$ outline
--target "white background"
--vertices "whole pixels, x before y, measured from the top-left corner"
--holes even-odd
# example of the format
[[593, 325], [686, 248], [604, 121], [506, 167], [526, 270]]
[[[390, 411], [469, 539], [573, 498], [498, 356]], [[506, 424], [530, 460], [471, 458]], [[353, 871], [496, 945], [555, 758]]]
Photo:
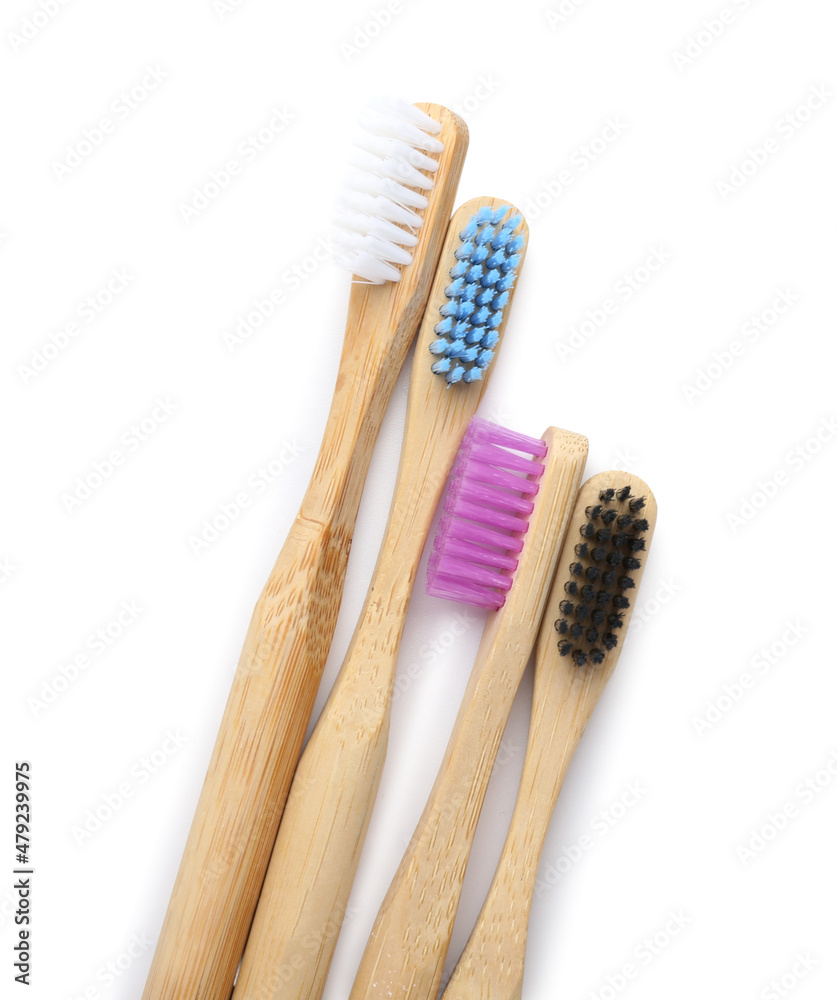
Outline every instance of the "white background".
[[[541, 878], [555, 882], [533, 906], [524, 997], [775, 997], [774, 978], [801, 999], [835, 994], [834, 905], [835, 760], [833, 618], [835, 160], [834, 12], [826, 0], [711, 2], [461, 4], [400, 0], [378, 31], [371, 2], [297, 4], [70, 0], [47, 19], [33, 0], [10, 0], [2, 9], [0, 277], [2, 288], [2, 662], [4, 671], [0, 963], [2, 996], [12, 996], [12, 763], [32, 760], [34, 810], [34, 979], [28, 997], [139, 997], [252, 606], [289, 528], [313, 466], [335, 378], [349, 278], [331, 263], [318, 264], [295, 291], [288, 270], [303, 266], [326, 232], [357, 110], [370, 95], [387, 91], [460, 109], [472, 132], [458, 200], [491, 193], [529, 209], [531, 243], [504, 349], [480, 413], [531, 435], [554, 423], [589, 435], [589, 471], [625, 467], [647, 479], [659, 499], [660, 521], [639, 604], [644, 612], [575, 758], [547, 843]], [[459, 608], [415, 594], [400, 661], [419, 674], [396, 704], [386, 773], [326, 994], [345, 998], [378, 905], [434, 779], [479, 638], [481, 617], [454, 636]], [[396, 470], [407, 384], [402, 377], [380, 438], [357, 526], [342, 611], [317, 710], [341, 662], [372, 571]], [[521, 765], [532, 679], [527, 677], [510, 723], [468, 874], [447, 971], [464, 943], [502, 844]], [[177, 407], [92, 496], [70, 512], [62, 499], [162, 398]], [[242, 489], [253, 502], [213, 544], [196, 554], [189, 539]], [[281, 307], [233, 350], [223, 337], [274, 288], [287, 292]], [[232, 157], [241, 173], [188, 221], [182, 209]], [[133, 600], [143, 612], [99, 655], [87, 639]], [[277, 110], [294, 120], [251, 160], [236, 152]], [[86, 816], [126, 781], [132, 795], [99, 830], [80, 838]], [[91, 323], [78, 316], [78, 305], [107, 286], [113, 268], [131, 278]], [[569, 353], [558, 348], [609, 297], [620, 307]], [[681, 909], [688, 923], [647, 963], [641, 945]], [[656, 250], [668, 260], [629, 299], [616, 290]], [[34, 377], [24, 369], [74, 319], [78, 333]], [[751, 858], [739, 851], [786, 806], [793, 819]], [[39, 704], [74, 657], [86, 651], [89, 665], [48, 704]], [[258, 496], [247, 482], [291, 445], [280, 475]], [[186, 738], [151, 776], [140, 761], [165, 745], [169, 731]], [[621, 133], [594, 160], [584, 151], [612, 119]], [[593, 845], [574, 866], [560, 861], [585, 832]], [[94, 149], [83, 141], [103, 116], [115, 126]], [[637, 972], [618, 992], [607, 983], [628, 962]], [[144, 101], [127, 111], [120, 94], [145, 86]], [[774, 642], [774, 663], [762, 674], [753, 659]], [[644, 790], [629, 810], [618, 805], [629, 783]], [[779, 318], [769, 310], [780, 291], [794, 302]], [[601, 835], [601, 810], [624, 815]], [[702, 392], [683, 391], [714, 363]], [[68, 147], [90, 153], [67, 171]], [[751, 690], [736, 688], [744, 671], [756, 678]], [[801, 635], [784, 647], [789, 622]]]

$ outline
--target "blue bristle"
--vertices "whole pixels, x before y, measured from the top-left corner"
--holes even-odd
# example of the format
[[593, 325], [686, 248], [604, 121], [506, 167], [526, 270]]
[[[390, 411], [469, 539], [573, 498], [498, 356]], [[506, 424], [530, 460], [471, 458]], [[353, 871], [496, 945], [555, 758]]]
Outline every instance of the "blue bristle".
[[451, 283], [444, 289], [447, 300], [440, 308], [441, 320], [433, 329], [439, 338], [430, 344], [429, 351], [438, 359], [430, 367], [434, 373], [444, 375], [447, 385], [480, 381], [483, 371], [491, 362], [499, 337], [498, 332], [521, 259], [519, 252], [525, 244], [524, 235], [514, 235], [523, 218], [516, 214], [507, 219], [509, 205], [495, 209], [485, 206], [477, 211], [460, 232], [461, 246], [453, 253], [456, 262], [450, 271]]

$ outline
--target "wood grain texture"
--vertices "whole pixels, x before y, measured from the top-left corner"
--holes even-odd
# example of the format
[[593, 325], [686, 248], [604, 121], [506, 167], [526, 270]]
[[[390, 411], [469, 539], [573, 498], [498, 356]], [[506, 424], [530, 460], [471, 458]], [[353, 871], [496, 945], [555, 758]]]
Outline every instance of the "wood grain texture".
[[561, 543], [586, 460], [588, 442], [583, 436], [551, 428], [543, 435], [549, 450], [516, 575], [505, 605], [489, 617], [454, 729], [429, 800], [379, 911], [350, 995], [350, 1000], [393, 1000], [435, 1000], [450, 939], [467, 862], [483, 800], [510, 709], [535, 640]]
[[294, 523], [254, 611], [144, 991], [142, 1000], [228, 1000], [248, 933], [335, 626], [358, 506], [372, 451], [391, 393], [422, 315], [441, 250], [467, 146], [467, 130], [459, 118], [438, 105], [418, 105], [442, 124], [443, 149], [411, 264], [402, 271], [400, 282], [381, 285], [353, 284], [345, 338], [330, 414], [312, 479]]
[[[232, 1000], [275, 1000], [292, 995], [297, 1000], [317, 1000], [322, 993], [360, 856], [385, 757], [398, 653], [411, 593], [424, 545], [446, 478], [470, 418], [474, 415], [498, 358], [494, 359], [481, 382], [448, 386], [443, 376], [432, 374], [429, 348], [439, 316], [464, 224], [483, 206], [500, 207], [501, 200], [478, 197], [459, 208], [451, 221], [416, 348], [410, 384], [405, 432], [396, 486], [378, 560], [364, 608], [333, 689], [299, 763], [282, 820]], [[511, 299], [504, 312], [498, 351], [503, 342]]]
[[[558, 606], [566, 597], [564, 587], [581, 525], [586, 522], [585, 507], [597, 503], [600, 490], [630, 483], [634, 494], [647, 496], [646, 516], [650, 528], [643, 536], [649, 545], [656, 520], [656, 501], [644, 481], [623, 472], [607, 472], [596, 475], [583, 486], [575, 506], [538, 641], [531, 722], [520, 787], [507, 837], [493, 881], [477, 921], [441, 1000], [521, 1000], [529, 915], [536, 885], [538, 867], [551, 818], [569, 765], [590, 717], [616, 665], [635, 604], [637, 590], [625, 614], [619, 640], [600, 665], [576, 666], [569, 657], [560, 657], [554, 623], [562, 616]], [[641, 568], [631, 573], [638, 588], [646, 562], [644, 557]]]

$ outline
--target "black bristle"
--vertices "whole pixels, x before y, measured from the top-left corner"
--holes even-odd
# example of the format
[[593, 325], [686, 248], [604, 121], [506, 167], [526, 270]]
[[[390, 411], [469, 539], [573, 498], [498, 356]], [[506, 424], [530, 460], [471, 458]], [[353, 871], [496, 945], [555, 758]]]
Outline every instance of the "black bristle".
[[630, 484], [617, 488], [606, 488], [599, 492], [599, 503], [590, 505], [585, 512], [588, 520], [580, 529], [581, 541], [574, 545], [575, 557], [568, 567], [570, 578], [564, 583], [564, 591], [572, 600], [561, 600], [559, 609], [563, 617], [554, 623], [559, 636], [558, 649], [561, 656], [570, 656], [577, 667], [604, 663], [608, 652], [618, 647], [618, 631], [624, 627], [624, 614], [631, 604], [625, 592], [635, 588], [636, 582], [630, 574], [642, 568], [638, 554], [645, 550], [645, 541], [641, 536], [650, 529], [648, 519], [636, 515], [646, 504], [645, 498], [632, 496]]

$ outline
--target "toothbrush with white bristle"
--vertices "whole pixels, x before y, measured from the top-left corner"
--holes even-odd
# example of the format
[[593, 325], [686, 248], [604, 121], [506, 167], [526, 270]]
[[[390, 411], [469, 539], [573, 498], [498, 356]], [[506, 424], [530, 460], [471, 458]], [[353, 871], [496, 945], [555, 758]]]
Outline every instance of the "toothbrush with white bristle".
[[519, 213], [497, 199], [477, 198], [458, 208], [451, 222], [414, 355], [400, 465], [388, 522], [365, 605], [337, 679], [297, 767], [233, 995], [233, 1000], [320, 1000], [363, 846], [385, 758], [398, 654], [413, 584], [438, 500], [461, 439], [485, 391], [508, 314], [511, 292], [523, 261], [527, 228]]
[[[299, 512], [254, 610], [143, 995], [143, 1000], [229, 1000], [333, 634], [358, 507], [373, 448], [389, 399], [424, 310], [447, 226], [467, 146], [467, 128], [457, 116], [437, 104], [414, 106], [393, 100], [378, 102], [363, 115], [362, 127], [384, 141], [354, 173], [347, 194], [356, 207], [339, 219], [335, 259], [354, 273], [343, 349], [331, 408], [316, 465]], [[416, 217], [401, 222], [405, 205], [411, 206]]]

